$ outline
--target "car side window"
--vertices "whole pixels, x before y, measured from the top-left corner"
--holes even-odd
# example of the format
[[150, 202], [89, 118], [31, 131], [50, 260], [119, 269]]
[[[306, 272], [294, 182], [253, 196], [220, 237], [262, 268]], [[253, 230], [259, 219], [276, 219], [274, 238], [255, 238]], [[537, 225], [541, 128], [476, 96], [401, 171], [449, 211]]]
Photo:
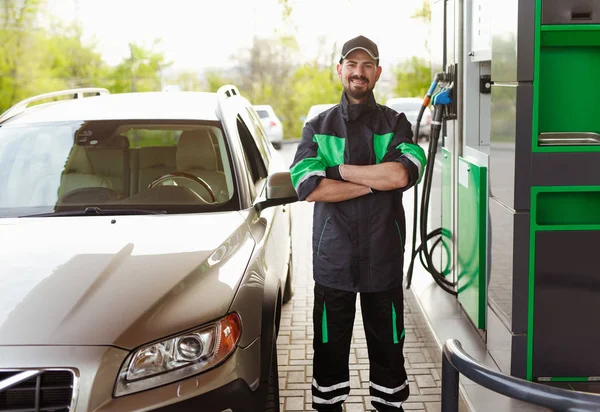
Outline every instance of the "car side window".
[[269, 140], [265, 133], [259, 118], [253, 108], [247, 107], [248, 114], [252, 125], [254, 129], [254, 135], [257, 141], [258, 146], [264, 161], [268, 168], [272, 154], [270, 150]]
[[238, 131], [243, 148], [248, 161], [250, 170], [252, 175], [253, 182], [256, 183], [261, 179], [267, 177], [267, 169], [263, 160], [263, 158], [254, 138], [248, 127], [240, 115], [237, 118], [237, 125]]

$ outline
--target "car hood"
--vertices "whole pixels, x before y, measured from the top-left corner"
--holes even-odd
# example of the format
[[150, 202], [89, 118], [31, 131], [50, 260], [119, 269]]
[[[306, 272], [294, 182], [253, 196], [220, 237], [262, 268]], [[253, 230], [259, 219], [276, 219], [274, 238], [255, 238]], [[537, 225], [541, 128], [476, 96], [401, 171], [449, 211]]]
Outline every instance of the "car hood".
[[255, 245], [242, 215], [236, 211], [216, 214], [74, 217], [7, 219], [0, 221], [2, 244], [0, 251], [0, 345], [111, 345], [130, 348], [197, 326], [222, 316], [228, 309]]

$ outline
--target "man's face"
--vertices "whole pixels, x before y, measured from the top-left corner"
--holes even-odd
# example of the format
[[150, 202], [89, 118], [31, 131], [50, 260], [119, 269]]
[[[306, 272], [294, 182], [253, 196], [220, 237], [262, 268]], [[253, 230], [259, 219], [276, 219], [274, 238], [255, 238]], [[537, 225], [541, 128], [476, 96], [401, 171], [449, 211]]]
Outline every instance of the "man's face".
[[374, 88], [381, 74], [381, 69], [370, 55], [364, 51], [359, 49], [354, 51], [347, 56], [341, 63], [337, 65], [337, 72], [342, 82], [344, 90], [353, 104], [359, 102], [363, 103]]

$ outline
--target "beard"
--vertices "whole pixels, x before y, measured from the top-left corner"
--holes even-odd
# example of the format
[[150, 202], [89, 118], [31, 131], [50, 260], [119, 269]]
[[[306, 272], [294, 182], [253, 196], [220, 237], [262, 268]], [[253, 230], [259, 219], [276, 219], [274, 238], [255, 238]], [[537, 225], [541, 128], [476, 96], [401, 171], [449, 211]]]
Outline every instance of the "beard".
[[[368, 82], [366, 89], [358, 88], [353, 88], [351, 80], [350, 78], [348, 81], [348, 86], [344, 87], [346, 94], [355, 99], [360, 100], [364, 99], [370, 95], [374, 88], [374, 84], [372, 87]], [[360, 79], [363, 80], [369, 80], [365, 79]]]

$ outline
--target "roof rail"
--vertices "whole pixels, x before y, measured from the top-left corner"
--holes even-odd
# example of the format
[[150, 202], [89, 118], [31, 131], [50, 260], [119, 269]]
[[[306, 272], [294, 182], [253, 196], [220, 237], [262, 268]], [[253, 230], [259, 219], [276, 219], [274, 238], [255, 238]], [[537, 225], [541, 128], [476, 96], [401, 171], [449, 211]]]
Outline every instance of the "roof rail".
[[224, 94], [227, 97], [231, 97], [236, 95], [240, 95], [238, 88], [234, 85], [228, 84], [223, 86], [222, 86], [218, 89], [217, 94], [221, 95], [220, 96]]
[[78, 88], [76, 89], [71, 89], [53, 92], [42, 94], [25, 99], [14, 105], [2, 114], [0, 116], [0, 122], [1, 122], [9, 118], [26, 110], [27, 107], [32, 103], [51, 98], [66, 96], [70, 96], [74, 99], [85, 98], [84, 94], [106, 95], [111, 93], [106, 88]]
[[227, 84], [220, 87], [217, 91], [217, 109], [216, 114], [218, 118], [222, 121], [223, 120], [222, 115], [223, 111], [222, 106], [226, 100], [232, 97], [237, 96], [241, 96], [238, 89], [235, 85]]

